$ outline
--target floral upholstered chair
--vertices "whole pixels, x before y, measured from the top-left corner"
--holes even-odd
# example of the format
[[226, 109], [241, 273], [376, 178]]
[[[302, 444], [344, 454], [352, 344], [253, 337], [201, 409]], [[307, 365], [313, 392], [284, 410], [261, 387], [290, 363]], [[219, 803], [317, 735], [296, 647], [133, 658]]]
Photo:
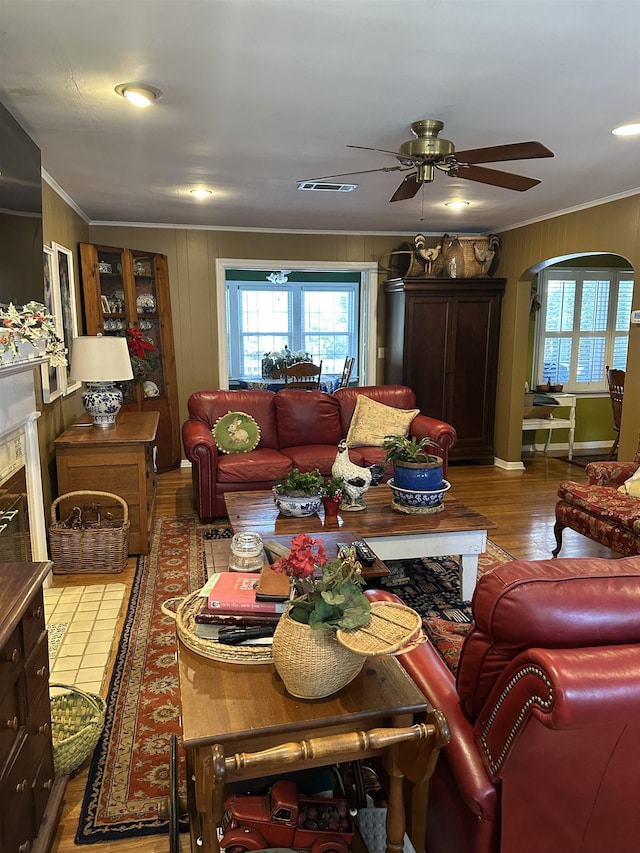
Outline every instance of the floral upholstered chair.
[[588, 479], [586, 484], [569, 481], [562, 482], [558, 489], [559, 500], [555, 507], [556, 521], [554, 529], [557, 546], [552, 553], [557, 556], [562, 546], [562, 533], [566, 526], [624, 556], [640, 555], [640, 444], [633, 462], [590, 462], [585, 469]]

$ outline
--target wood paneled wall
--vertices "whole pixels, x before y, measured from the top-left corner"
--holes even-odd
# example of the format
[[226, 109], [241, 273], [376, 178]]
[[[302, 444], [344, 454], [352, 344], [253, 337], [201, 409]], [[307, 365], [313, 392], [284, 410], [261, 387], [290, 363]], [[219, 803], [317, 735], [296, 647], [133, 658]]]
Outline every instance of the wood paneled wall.
[[[387, 253], [414, 236], [271, 233], [175, 228], [87, 225], [74, 209], [44, 183], [44, 242], [57, 241], [77, 252], [77, 243], [83, 241], [161, 252], [168, 256], [181, 423], [186, 417], [186, 400], [191, 392], [216, 385], [217, 336], [215, 261], [219, 258], [260, 259], [278, 261], [297, 260], [373, 262], [385, 257]], [[627, 259], [636, 272], [640, 267], [640, 194], [503, 232], [497, 275], [507, 278], [501, 334], [496, 431], [496, 456], [507, 463], [521, 461], [521, 401], [526, 370], [530, 277], [546, 262], [589, 252], [619, 254]], [[640, 420], [640, 329], [633, 327], [630, 334], [627, 382], [632, 392], [625, 401], [619, 458], [631, 458], [637, 445]], [[50, 461], [52, 440], [83, 410], [77, 394], [44, 408], [41, 432]], [[378, 324], [378, 346], [384, 346], [384, 302], [382, 286], [386, 275], [381, 274], [379, 283]], [[640, 308], [640, 282], [636, 281], [633, 308]], [[378, 381], [382, 381], [383, 369], [379, 362]]]
[[[217, 315], [215, 265], [218, 258], [288, 261], [304, 260], [334, 262], [378, 262], [382, 257], [408, 238], [399, 236], [361, 236], [355, 235], [259, 233], [170, 228], [136, 228], [121, 226], [91, 226], [90, 242], [103, 245], [123, 246], [163, 253], [168, 257], [181, 424], [187, 417], [186, 401], [193, 391], [217, 387]], [[383, 321], [384, 310], [383, 275], [379, 284], [378, 319]], [[378, 346], [384, 346], [384, 330], [382, 321], [378, 333]], [[379, 362], [378, 377], [382, 382], [383, 368]]]
[[[42, 414], [38, 424], [38, 431], [43, 478], [43, 489], [46, 517], [49, 518], [49, 508], [53, 499], [58, 496], [55, 469], [54, 439], [60, 434], [84, 412], [79, 390], [65, 398], [59, 398], [49, 405], [42, 402], [40, 381], [37, 381], [38, 406]], [[76, 296], [76, 303], [78, 307], [78, 329], [83, 332], [81, 304], [82, 305], [77, 251], [78, 243], [88, 240], [89, 227], [80, 214], [43, 180], [43, 238], [45, 245], [50, 245], [52, 241], [59, 243], [72, 251], [74, 255], [74, 265]]]

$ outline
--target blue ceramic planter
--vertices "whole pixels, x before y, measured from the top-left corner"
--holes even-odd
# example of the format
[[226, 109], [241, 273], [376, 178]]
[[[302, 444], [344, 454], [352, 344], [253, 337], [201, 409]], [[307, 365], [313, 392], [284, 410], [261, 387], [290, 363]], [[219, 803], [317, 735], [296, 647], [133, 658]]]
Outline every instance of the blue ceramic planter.
[[394, 483], [398, 488], [414, 492], [417, 491], [433, 491], [440, 488], [443, 480], [443, 470], [442, 465], [434, 463], [424, 466], [414, 463], [394, 463]]

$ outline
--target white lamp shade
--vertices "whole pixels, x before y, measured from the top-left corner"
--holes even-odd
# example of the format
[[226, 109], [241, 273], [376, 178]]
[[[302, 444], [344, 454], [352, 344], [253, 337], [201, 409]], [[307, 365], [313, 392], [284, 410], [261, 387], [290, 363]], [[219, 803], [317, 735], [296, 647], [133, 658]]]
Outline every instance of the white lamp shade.
[[72, 381], [95, 382], [110, 382], [128, 380], [134, 378], [126, 339], [122, 337], [96, 335], [98, 336], [81, 336], [73, 339], [70, 377]]

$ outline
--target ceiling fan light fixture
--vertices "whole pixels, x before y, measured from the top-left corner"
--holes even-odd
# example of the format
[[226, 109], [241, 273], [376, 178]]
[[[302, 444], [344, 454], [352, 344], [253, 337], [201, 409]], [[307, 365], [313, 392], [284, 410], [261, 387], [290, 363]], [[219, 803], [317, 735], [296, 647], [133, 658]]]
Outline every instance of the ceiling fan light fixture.
[[140, 107], [148, 107], [157, 100], [162, 97], [162, 91], [154, 87], [146, 85], [130, 84], [120, 84], [114, 88], [116, 92], [133, 104]]
[[189, 190], [190, 194], [199, 200], [203, 200], [207, 198], [212, 195], [212, 191], [208, 189], [204, 188], [194, 188]]
[[617, 136], [631, 136], [640, 135], [640, 122], [637, 122], [619, 126], [613, 129], [612, 133]]
[[467, 206], [469, 206], [469, 202], [460, 200], [455, 201], [451, 201], [444, 204], [450, 209], [455, 211], [464, 209]]

